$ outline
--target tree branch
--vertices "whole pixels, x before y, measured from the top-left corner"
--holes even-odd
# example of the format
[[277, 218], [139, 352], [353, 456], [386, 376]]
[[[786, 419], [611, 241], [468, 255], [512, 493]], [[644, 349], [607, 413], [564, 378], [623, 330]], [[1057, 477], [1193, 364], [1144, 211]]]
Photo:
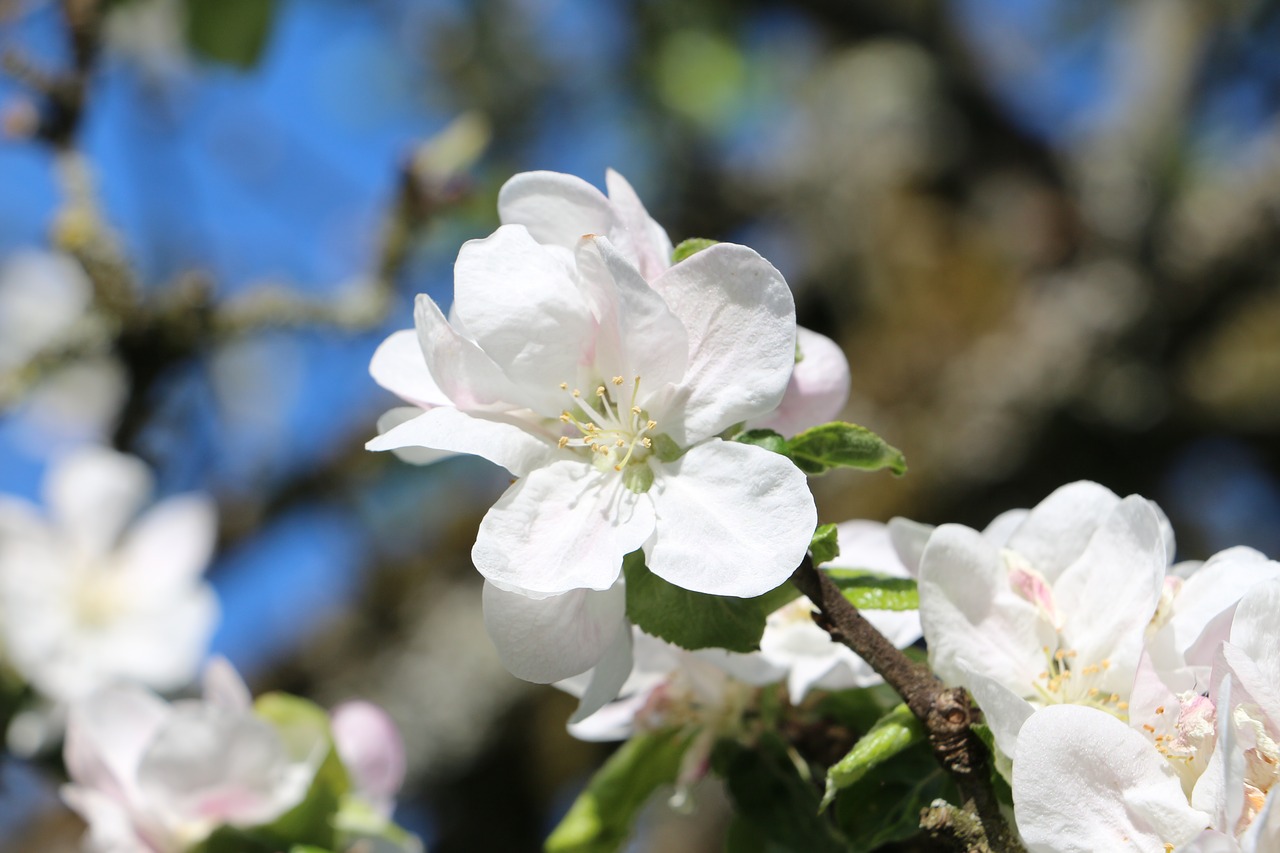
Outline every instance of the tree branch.
[[[820, 609], [813, 617], [818, 625], [865, 660], [901, 696], [916, 717], [925, 725], [935, 756], [955, 781], [967, 811], [977, 822], [956, 820], [934, 822], [929, 828], [962, 849], [979, 853], [1012, 853], [1024, 850], [1000, 812], [999, 804], [990, 785], [986, 748], [970, 727], [976, 717], [967, 693], [961, 688], [947, 688], [938, 681], [927, 667], [910, 659], [885, 638], [844, 596], [829, 576], [817, 570], [808, 555], [792, 575], [791, 582]], [[967, 831], [951, 833], [946, 828], [962, 826]], [[974, 824], [981, 830], [981, 839], [974, 840]]]

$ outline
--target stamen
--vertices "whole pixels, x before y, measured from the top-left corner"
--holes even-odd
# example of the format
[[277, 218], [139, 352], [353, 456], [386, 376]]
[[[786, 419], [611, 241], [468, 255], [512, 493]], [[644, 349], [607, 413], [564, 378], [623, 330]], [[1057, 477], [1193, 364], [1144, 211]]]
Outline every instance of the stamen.
[[621, 386], [625, 381], [622, 376], [614, 376], [611, 381], [616, 386]]

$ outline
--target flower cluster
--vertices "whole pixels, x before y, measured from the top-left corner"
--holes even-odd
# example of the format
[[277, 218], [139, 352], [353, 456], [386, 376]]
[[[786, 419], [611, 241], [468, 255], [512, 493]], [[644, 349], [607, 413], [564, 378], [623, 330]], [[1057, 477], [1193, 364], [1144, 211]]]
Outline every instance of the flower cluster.
[[1005, 517], [1006, 533], [994, 538], [957, 525], [943, 525], [929, 535], [920, 560], [920, 611], [932, 667], [947, 683], [967, 687], [979, 703], [1002, 757], [1009, 759], [1017, 828], [1031, 851], [1264, 851], [1280, 845], [1280, 810], [1270, 793], [1280, 775], [1280, 710], [1275, 691], [1280, 679], [1280, 565], [1249, 548], [1232, 548], [1201, 564], [1172, 564], [1173, 532], [1155, 504], [1136, 496], [1122, 499], [1099, 485], [1082, 482], [1062, 487], [1031, 511]]

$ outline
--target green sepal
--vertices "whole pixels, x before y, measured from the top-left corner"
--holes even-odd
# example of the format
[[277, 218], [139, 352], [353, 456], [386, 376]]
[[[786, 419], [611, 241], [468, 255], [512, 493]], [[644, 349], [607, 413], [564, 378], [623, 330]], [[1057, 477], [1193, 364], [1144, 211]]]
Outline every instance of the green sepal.
[[686, 649], [719, 648], [740, 652], [756, 651], [764, 631], [766, 615], [758, 598], [745, 599], [694, 592], [672, 584], [649, 571], [645, 565], [643, 551], [634, 551], [624, 558], [623, 567], [626, 583], [626, 609], [628, 618], [644, 631]]
[[1013, 802], [1011, 786], [1012, 780], [1012, 761], [996, 745], [992, 731], [986, 723], [972, 723], [971, 728], [988, 750], [990, 758], [990, 773], [992, 788], [998, 799], [1003, 803], [1011, 806]]
[[853, 424], [841, 422], [832, 422], [805, 430], [786, 442], [786, 453], [800, 469], [811, 475], [819, 475], [835, 468], [853, 468], [870, 471], [888, 468], [899, 477], [907, 471], [904, 455], [869, 429]]
[[685, 260], [698, 252], [715, 245], [718, 241], [705, 238], [691, 238], [683, 241], [674, 248], [672, 255], [672, 263], [677, 264]]
[[257, 64], [269, 40], [277, 10], [275, 0], [186, 0], [186, 34], [189, 47], [204, 58], [242, 68], [250, 68]]
[[652, 449], [655, 456], [662, 462], [672, 462], [681, 457], [686, 449], [681, 447], [665, 432], [652, 437], [653, 445]]
[[856, 607], [865, 610], [909, 611], [919, 609], [919, 595], [917, 582], [912, 579], [886, 576], [864, 570], [854, 569], [831, 568], [825, 570], [839, 588], [846, 599]]
[[817, 566], [835, 559], [840, 553], [838, 541], [837, 524], [825, 524], [818, 527], [812, 537], [809, 549], [814, 565]]
[[765, 732], [753, 748], [725, 738], [717, 744], [712, 755], [712, 769], [725, 781], [739, 821], [749, 824], [767, 845], [743, 849], [778, 851], [793, 853], [843, 853], [850, 848], [833, 822], [818, 811], [819, 799], [806, 768], [795, 759], [777, 733]]
[[835, 798], [837, 791], [850, 786], [865, 776], [867, 772], [925, 738], [925, 732], [920, 722], [905, 704], [899, 704], [876, 722], [842, 759], [830, 768], [827, 775], [826, 788], [820, 807], [824, 811]]
[[692, 736], [685, 731], [670, 729], [635, 735], [615, 752], [595, 774], [547, 840], [545, 846], [546, 853], [615, 853], [626, 841], [638, 814], [653, 793], [661, 787], [675, 782]]

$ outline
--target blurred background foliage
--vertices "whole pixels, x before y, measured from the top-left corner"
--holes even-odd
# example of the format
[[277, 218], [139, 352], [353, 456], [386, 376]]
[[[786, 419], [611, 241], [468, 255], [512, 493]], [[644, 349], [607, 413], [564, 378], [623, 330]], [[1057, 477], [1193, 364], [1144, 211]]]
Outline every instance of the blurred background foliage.
[[[96, 329], [0, 381], [0, 491], [34, 497], [49, 458], [83, 441], [104, 440], [151, 462], [165, 491], [211, 490], [223, 512], [219, 557], [211, 573], [225, 611], [214, 645], [258, 686], [298, 691], [328, 704], [357, 694], [385, 705], [407, 734], [412, 779], [399, 816], [438, 852], [535, 850], [606, 750], [567, 737], [568, 697], [512, 679], [499, 665], [480, 624], [479, 580], [467, 556], [479, 517], [507, 482], [504, 471], [464, 458], [421, 470], [361, 449], [391, 397], [367, 379], [369, 355], [388, 332], [410, 325], [413, 293], [450, 301], [452, 261], [461, 242], [494, 229], [496, 189], [515, 171], [553, 168], [602, 184], [607, 166], [625, 173], [675, 240], [698, 236], [749, 243], [780, 268], [794, 287], [801, 322], [838, 340], [853, 365], [853, 393], [845, 417], [875, 429], [908, 455], [908, 477], [834, 475], [815, 481], [822, 521], [897, 516], [981, 525], [1005, 508], [1032, 505], [1059, 484], [1084, 477], [1156, 499], [1173, 519], [1182, 559], [1245, 543], [1280, 556], [1280, 8], [1266, 0], [748, 0], [0, 0], [0, 259], [26, 247], [58, 246], [75, 254], [94, 280]], [[49, 768], [6, 759], [0, 769], [0, 850], [72, 850], [80, 825], [58, 806]], [[692, 817], [655, 806], [642, 827], [637, 850], [720, 850], [727, 817], [723, 793], [708, 787]]]

